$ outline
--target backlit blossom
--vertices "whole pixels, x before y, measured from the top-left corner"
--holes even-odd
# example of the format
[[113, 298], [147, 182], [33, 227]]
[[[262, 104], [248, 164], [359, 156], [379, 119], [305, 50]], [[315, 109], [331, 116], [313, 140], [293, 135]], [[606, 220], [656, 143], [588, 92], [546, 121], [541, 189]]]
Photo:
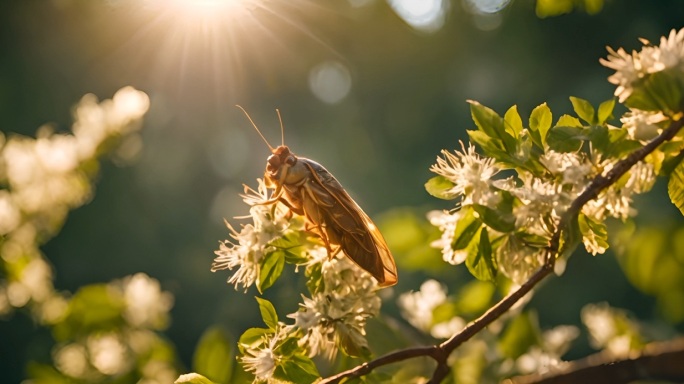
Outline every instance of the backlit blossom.
[[493, 207], [498, 203], [500, 197], [491, 190], [490, 185], [492, 177], [498, 173], [499, 169], [492, 158], [483, 157], [476, 153], [475, 148], [471, 143], [467, 149], [461, 141], [462, 152], [457, 151], [453, 153], [446, 150], [441, 151], [444, 158], [438, 157], [435, 165], [431, 166], [430, 170], [439, 175], [443, 176], [455, 185], [446, 192], [454, 197], [463, 196], [462, 205], [477, 204]]
[[453, 265], [456, 265], [464, 262], [467, 256], [467, 251], [463, 249], [459, 250], [454, 250], [452, 244], [454, 240], [454, 235], [457, 221], [461, 218], [460, 211], [450, 213], [447, 211], [430, 211], [427, 216], [431, 224], [438, 227], [442, 234], [440, 239], [436, 240], [431, 243], [431, 246], [442, 250], [443, 260]]
[[237, 268], [236, 272], [228, 279], [228, 283], [233, 284], [237, 290], [240, 284], [245, 290], [258, 280], [261, 262], [268, 253], [275, 250], [268, 244], [273, 240], [284, 235], [285, 231], [289, 226], [290, 222], [283, 208], [278, 204], [262, 204], [268, 200], [268, 192], [264, 182], [260, 178], [258, 189], [253, 190], [246, 187], [243, 199], [247, 204], [251, 205], [250, 212], [252, 223], [244, 225], [239, 232], [226, 222], [227, 226], [231, 233], [230, 235], [234, 241], [226, 240], [220, 243], [219, 248], [215, 253], [217, 255], [212, 265], [212, 272], [225, 269], [233, 270]]
[[662, 129], [658, 124], [668, 120], [668, 118], [660, 112], [650, 112], [633, 109], [625, 114], [620, 119], [623, 125], [623, 128], [627, 130], [629, 137], [632, 139], [638, 140], [644, 143], [652, 139], [658, 135]]
[[403, 317], [416, 328], [428, 333], [433, 325], [433, 319], [432, 315], [433, 311], [437, 306], [447, 301], [446, 288], [436, 280], [427, 280], [421, 286], [419, 291], [415, 292], [409, 292], [401, 294], [397, 301]]
[[281, 322], [272, 333], [270, 332], [263, 335], [260, 340], [249, 345], [243, 345], [244, 349], [244, 354], [239, 359], [246, 371], [255, 374], [254, 383], [271, 382], [276, 368], [282, 357], [278, 354], [277, 349], [282, 342], [287, 339], [290, 331], [289, 327], [284, 327]]
[[124, 316], [132, 326], [137, 327], [163, 328], [167, 322], [168, 312], [171, 308], [173, 304], [173, 296], [168, 292], [162, 291], [159, 282], [143, 273], [138, 273], [134, 275], [126, 278], [123, 282], [123, 294], [126, 305]]
[[311, 298], [303, 297], [304, 302], [300, 304], [300, 310], [287, 316], [295, 320], [295, 326], [304, 331], [305, 335], [300, 340], [299, 344], [309, 350], [309, 356], [322, 355], [329, 359], [334, 358], [338, 347], [344, 348], [348, 354], [354, 354], [355, 350], [367, 347], [365, 325], [368, 318], [377, 316], [380, 309], [380, 298], [376, 295], [377, 283], [369, 274], [357, 266], [346, 257], [338, 257], [331, 259], [324, 258], [321, 265], [322, 285], [324, 290], [312, 294]]
[[600, 59], [601, 64], [616, 71], [608, 80], [617, 86], [615, 93], [623, 103], [632, 93], [636, 84], [647, 75], [670, 69], [674, 69], [680, 72], [684, 72], [684, 29], [677, 31], [673, 29], [667, 37], [662, 37], [659, 46], [654, 46], [646, 41], [647, 46], [643, 47], [641, 51], [634, 51], [630, 54], [622, 48], [615, 50], [608, 48], [609, 55], [607, 59]]
[[572, 152], [562, 153], [551, 150], [549, 150], [540, 157], [540, 162], [555, 176], [560, 176], [562, 184], [566, 184], [573, 185], [579, 189], [583, 185], [588, 181], [587, 177], [592, 170], [591, 164], [585, 161], [582, 155]]

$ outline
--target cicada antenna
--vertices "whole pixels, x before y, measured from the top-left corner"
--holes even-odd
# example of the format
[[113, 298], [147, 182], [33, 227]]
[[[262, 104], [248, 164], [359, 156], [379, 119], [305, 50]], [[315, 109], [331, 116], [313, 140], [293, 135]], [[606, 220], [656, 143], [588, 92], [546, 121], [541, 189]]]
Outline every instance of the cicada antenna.
[[252, 125], [267, 145], [272, 153], [276, 152], [275, 151], [275, 150], [266, 139], [262, 133], [260, 131], [248, 113], [242, 106], [238, 105], [235, 106], [241, 109], [248, 119]]
[[281, 142], [282, 146], [285, 146], [284, 139], [284, 126], [280, 111], [278, 110], [280, 109], [276, 109], [277, 114], [279, 119], [281, 130]]

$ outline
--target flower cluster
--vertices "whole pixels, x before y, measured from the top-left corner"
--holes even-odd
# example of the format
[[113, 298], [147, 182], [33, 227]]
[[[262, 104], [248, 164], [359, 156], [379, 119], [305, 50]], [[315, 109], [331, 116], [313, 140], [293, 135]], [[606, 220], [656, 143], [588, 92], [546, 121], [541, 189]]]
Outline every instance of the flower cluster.
[[221, 243], [211, 268], [212, 273], [220, 270], [237, 268], [236, 272], [228, 279], [229, 283], [234, 285], [236, 290], [240, 284], [245, 291], [252, 285], [260, 279], [260, 272], [264, 259], [276, 250], [270, 243], [275, 239], [285, 236], [287, 232], [297, 228], [287, 213], [285, 207], [277, 203], [264, 204], [269, 201], [269, 192], [263, 180], [259, 179], [257, 191], [246, 186], [243, 201], [250, 206], [250, 216], [254, 222], [244, 225], [239, 232], [226, 222], [234, 241], [226, 240]]
[[[365, 326], [368, 318], [379, 315], [381, 301], [377, 294], [377, 282], [373, 277], [355, 264], [341, 252], [331, 259], [330, 252], [316, 236], [305, 230], [303, 218], [293, 213], [271, 195], [263, 180], [259, 179], [256, 190], [246, 187], [243, 200], [250, 208], [251, 223], [243, 224], [239, 231], [227, 223], [233, 240], [221, 242], [212, 266], [212, 271], [227, 269], [235, 272], [228, 278], [228, 283], [246, 289], [255, 284], [260, 291], [267, 289], [280, 274], [284, 263], [305, 267], [309, 295], [303, 295], [299, 310], [286, 316], [294, 320], [294, 324], [288, 325], [280, 322], [274, 325], [255, 342], [240, 344], [243, 353], [240, 359], [246, 370], [254, 374], [256, 382], [273, 381], [280, 368], [320, 355], [332, 360], [340, 349], [348, 356], [360, 356], [366, 354], [367, 346]], [[295, 358], [283, 351], [293, 341], [304, 354]]]
[[310, 271], [320, 269], [321, 277], [320, 289], [313, 291], [310, 299], [304, 296], [299, 311], [287, 316], [295, 320], [295, 326], [305, 333], [298, 344], [308, 350], [310, 356], [322, 355], [331, 360], [335, 357], [339, 345], [347, 355], [358, 356], [367, 345], [365, 337], [365, 328], [366, 320], [379, 314], [381, 301], [376, 293], [377, 283], [372, 277], [344, 256], [328, 259], [326, 249], [321, 247], [312, 251], [314, 255], [318, 254], [323, 257], [312, 257], [321, 265], [313, 264], [309, 266]]
[[600, 59], [601, 64], [616, 71], [608, 80], [617, 86], [615, 93], [620, 102], [625, 102], [639, 87], [643, 86], [643, 80], [653, 74], [663, 72], [672, 72], [679, 81], [684, 81], [684, 29], [677, 31], [673, 29], [667, 37], [661, 37], [659, 46], [651, 45], [647, 40], [642, 39], [646, 46], [640, 51], [634, 51], [630, 54], [622, 48], [615, 50], [608, 48], [610, 54], [607, 59]]
[[[118, 281], [84, 287], [71, 298], [68, 311], [60, 324], [55, 327], [55, 333], [62, 338], [53, 350], [53, 358], [56, 369], [69, 380], [90, 381], [104, 381], [125, 375], [133, 375], [139, 378], [139, 382], [151, 384], [171, 382], [177, 375], [172, 355], [159, 353], [171, 347], [154, 331], [166, 328], [173, 297], [169, 292], [162, 291], [158, 281], [142, 273], [138, 273]], [[81, 323], [83, 318], [93, 317], [89, 311], [97, 311], [97, 315], [103, 318], [100, 322]], [[111, 319], [119, 317], [125, 321], [116, 322]]]
[[5, 279], [0, 281], [0, 314], [32, 304], [31, 308], [39, 321], [50, 324], [60, 317], [65, 307], [66, 300], [54, 290], [52, 283], [52, 270], [38, 247], [54, 235], [64, 222], [69, 211], [87, 202], [92, 193], [91, 179], [95, 176], [98, 158], [108, 152], [114, 152], [117, 147], [112, 145], [135, 137], [143, 116], [149, 108], [149, 99], [146, 94], [130, 87], [125, 87], [118, 91], [111, 100], [98, 101], [94, 95], [85, 95], [74, 109], [74, 121], [71, 134], [57, 134], [49, 125], [39, 128], [36, 139], [17, 135], [5, 136], [0, 133], [0, 185], [6, 186], [0, 192], [0, 234], [3, 238], [0, 244], [0, 261], [7, 272]]

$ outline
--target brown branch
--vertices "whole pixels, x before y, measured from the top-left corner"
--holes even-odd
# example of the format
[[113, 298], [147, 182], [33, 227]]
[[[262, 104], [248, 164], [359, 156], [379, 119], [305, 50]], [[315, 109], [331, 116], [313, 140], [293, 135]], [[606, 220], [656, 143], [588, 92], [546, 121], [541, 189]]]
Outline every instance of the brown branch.
[[504, 381], [505, 384], [562, 384], [595, 382], [620, 384], [632, 382], [638, 380], [661, 380], [673, 382], [684, 382], [684, 338], [679, 338], [674, 340], [649, 344], [636, 355], [622, 356], [616, 356], [605, 351], [575, 361], [564, 363], [556, 367], [550, 368], [549, 372], [515, 377]]
[[367, 374], [378, 367], [421, 356], [431, 357], [438, 363], [429, 384], [438, 384], [448, 375], [449, 371], [446, 359], [454, 350], [504, 314], [516, 303], [533, 289], [536, 285], [553, 272], [556, 256], [560, 248], [561, 233], [566, 230], [571, 221], [580, 211], [586, 203], [597, 197], [599, 193], [614, 183], [637, 163], [651, 153], [661, 144], [673, 138], [684, 125], [684, 118], [671, 122], [669, 127], [647, 144], [631, 153], [625, 158], [617, 162], [614, 167], [604, 176], [598, 175], [581, 194], [573, 201], [567, 211], [563, 214], [546, 250], [547, 256], [545, 264], [517, 289], [502, 299], [481, 316], [469, 324], [462, 330], [446, 341], [438, 345], [409, 348], [393, 352], [338, 374], [322, 380], [318, 384], [336, 384], [345, 378], [359, 377]]

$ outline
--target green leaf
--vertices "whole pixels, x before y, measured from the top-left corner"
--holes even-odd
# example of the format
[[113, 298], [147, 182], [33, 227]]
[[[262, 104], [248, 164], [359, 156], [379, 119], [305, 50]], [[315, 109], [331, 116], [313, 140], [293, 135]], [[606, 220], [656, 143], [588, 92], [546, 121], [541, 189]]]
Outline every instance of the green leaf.
[[506, 153], [514, 153], [516, 145], [516, 140], [513, 135], [509, 134], [506, 130], [503, 119], [493, 110], [475, 101], [468, 100], [471, 106], [471, 115], [473, 120], [480, 130], [492, 138], [499, 140], [503, 145]]
[[272, 334], [274, 330], [265, 328], [249, 328], [242, 334], [239, 340], [238, 344], [242, 352], [244, 348], [257, 349], [263, 342], [263, 337], [268, 334]]
[[576, 152], [580, 150], [583, 144], [583, 140], [586, 139], [583, 129], [574, 127], [555, 126], [548, 132], [547, 143], [549, 148], [555, 151], [564, 153], [569, 152]]
[[283, 252], [285, 258], [285, 262], [291, 264], [301, 264], [309, 260], [306, 254], [306, 247], [302, 245], [305, 241], [304, 238], [304, 231], [294, 231], [283, 236], [279, 237], [269, 242], [269, 245]]
[[285, 261], [285, 253], [279, 250], [267, 254], [261, 266], [258, 278], [256, 283], [258, 291], [262, 293], [267, 289], [272, 286], [282, 273]]
[[283, 362], [280, 366], [284, 374], [285, 379], [293, 383], [302, 383], [304, 384], [313, 382], [320, 377], [320, 376], [315, 365], [311, 359], [305, 356], [298, 354], [296, 354]]
[[578, 215], [574, 215], [568, 224], [567, 228], [564, 228], [561, 233], [558, 255], [558, 257], [569, 257], [574, 251], [581, 242], [582, 236], [579, 226]]
[[583, 126], [579, 119], [576, 118], [576, 117], [565, 114], [559, 118], [559, 119], [555, 126], [562, 126], [573, 127], [582, 128]]
[[226, 383], [230, 382], [233, 368], [234, 352], [232, 347], [233, 343], [228, 333], [220, 327], [215, 326], [207, 329], [200, 339], [194, 353], [192, 366], [194, 371], [203, 375], [218, 383]]
[[600, 104], [598, 110], [598, 124], [601, 125], [605, 124], [608, 120], [613, 118], [612, 113], [616, 102], [614, 97], [610, 99], [605, 101]]
[[668, 192], [670, 199], [675, 206], [679, 209], [682, 214], [684, 214], [684, 161], [680, 161], [678, 165], [674, 169], [670, 175], [668, 183]]
[[455, 184], [445, 177], [440, 175], [438, 175], [428, 180], [425, 184], [425, 188], [428, 193], [434, 197], [441, 199], [447, 200], [451, 200], [459, 197], [452, 192], [449, 192], [451, 188], [453, 188]]
[[482, 226], [482, 221], [475, 216], [472, 207], [467, 207], [462, 209], [460, 218], [457, 222], [452, 243], [452, 250], [458, 250], [465, 249]]
[[257, 297], [255, 297], [258, 303], [261, 315], [264, 322], [269, 328], [273, 330], [277, 327], [278, 321], [278, 317], [274, 307], [268, 300]]
[[[608, 232], [605, 223], [595, 221], [583, 214], [578, 215], [578, 223], [580, 232], [584, 238], [587, 238], [603, 249], [609, 249], [608, 238]], [[587, 252], [591, 252], [588, 248]]]
[[664, 111], [668, 114], [680, 111], [682, 100], [682, 93], [681, 84], [676, 75], [667, 71], [660, 71], [646, 76], [641, 82], [635, 85], [631, 94], [625, 101], [625, 105], [629, 107], [649, 111]]
[[594, 107], [586, 100], [571, 96], [570, 100], [573, 106], [575, 112], [579, 118], [583, 120], [587, 123], [591, 125], [596, 124], [596, 119]]
[[466, 266], [473, 276], [482, 281], [494, 281], [497, 271], [493, 258], [492, 248], [489, 239], [487, 228], [482, 228], [479, 234], [479, 240], [476, 244], [473, 240], [472, 244], [468, 249], [468, 254], [466, 260]]
[[505, 113], [504, 118], [505, 130], [518, 140], [520, 135], [524, 128], [522, 124], [522, 120], [518, 112], [516, 104], [514, 105]]
[[187, 373], [189, 374], [184, 374], [178, 377], [174, 383], [175, 384], [216, 384], [216, 383], [201, 375], [196, 373]]
[[532, 136], [533, 140], [538, 140], [537, 145], [541, 148], [546, 148], [547, 135], [552, 123], [552, 114], [550, 109], [545, 102], [535, 108], [530, 115], [529, 124], [531, 133], [535, 133]]
[[498, 347], [504, 357], [515, 359], [519, 357], [528, 351], [530, 347], [540, 344], [541, 336], [537, 318], [533, 313], [524, 312], [511, 321], [499, 340]]
[[279, 355], [284, 356], [291, 356], [297, 352], [299, 348], [298, 343], [298, 338], [294, 337], [289, 337], [281, 343], [276, 347], [276, 351]]
[[470, 105], [471, 115], [473, 120], [479, 129], [481, 131], [485, 133], [490, 137], [501, 140], [501, 132], [505, 131], [503, 120], [496, 112], [476, 101], [468, 100]]
[[515, 228], [515, 217], [512, 213], [495, 210], [483, 205], [473, 204], [473, 208], [483, 222], [491, 228], [497, 231], [505, 233], [513, 231]]

